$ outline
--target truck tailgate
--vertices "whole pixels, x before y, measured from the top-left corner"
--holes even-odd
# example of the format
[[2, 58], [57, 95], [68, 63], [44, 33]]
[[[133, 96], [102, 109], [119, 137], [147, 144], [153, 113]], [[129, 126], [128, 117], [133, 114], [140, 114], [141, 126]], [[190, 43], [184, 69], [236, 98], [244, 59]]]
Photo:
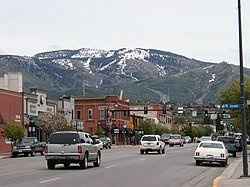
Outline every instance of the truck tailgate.
[[78, 144], [47, 144], [48, 152], [48, 154], [54, 155], [55, 154], [78, 154]]

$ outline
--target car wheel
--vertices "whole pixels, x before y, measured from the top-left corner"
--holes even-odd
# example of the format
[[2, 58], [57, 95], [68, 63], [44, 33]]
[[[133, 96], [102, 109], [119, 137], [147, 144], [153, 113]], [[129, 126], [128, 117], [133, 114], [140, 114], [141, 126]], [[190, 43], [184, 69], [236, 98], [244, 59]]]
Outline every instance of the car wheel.
[[89, 155], [85, 154], [84, 158], [79, 164], [82, 169], [87, 169], [88, 165], [88, 156]]
[[226, 167], [226, 160], [225, 162], [221, 162], [220, 164], [222, 167]]
[[44, 152], [42, 151], [40, 153], [42, 157], [44, 154]]
[[99, 152], [98, 155], [95, 161], [94, 163], [93, 161], [93, 165], [96, 167], [99, 167], [101, 162], [101, 154]]
[[48, 169], [55, 169], [55, 163], [53, 161], [49, 160], [48, 159], [47, 164]]
[[16, 153], [12, 153], [12, 156], [13, 158], [18, 156], [17, 155]]
[[30, 154], [26, 153], [24, 155], [25, 157], [29, 157], [27, 156]]
[[140, 154], [144, 154], [144, 151], [142, 150], [140, 150]]
[[162, 151], [162, 154], [165, 154], [165, 146]]
[[64, 167], [69, 168], [70, 167], [70, 163], [64, 163]]
[[32, 150], [30, 154], [33, 158], [35, 155], [35, 150]]
[[233, 152], [233, 157], [236, 157], [236, 152]]
[[161, 148], [157, 151], [159, 155], [160, 153], [161, 155]]
[[202, 163], [200, 161], [196, 160], [196, 165], [198, 166]]

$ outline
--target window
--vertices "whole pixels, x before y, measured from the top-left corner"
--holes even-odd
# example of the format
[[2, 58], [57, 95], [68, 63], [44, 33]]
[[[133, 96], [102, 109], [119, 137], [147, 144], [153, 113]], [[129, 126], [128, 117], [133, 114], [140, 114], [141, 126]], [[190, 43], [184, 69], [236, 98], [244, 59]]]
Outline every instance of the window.
[[51, 144], [75, 144], [80, 143], [80, 139], [79, 134], [75, 133], [54, 133], [53, 135], [52, 133], [48, 140], [48, 143]]
[[77, 109], [79, 110], [76, 110], [76, 119], [81, 119], [81, 110]]
[[105, 110], [104, 109], [100, 109], [100, 119], [105, 119]]
[[89, 120], [93, 119], [93, 110], [92, 109], [88, 109], [88, 118]]

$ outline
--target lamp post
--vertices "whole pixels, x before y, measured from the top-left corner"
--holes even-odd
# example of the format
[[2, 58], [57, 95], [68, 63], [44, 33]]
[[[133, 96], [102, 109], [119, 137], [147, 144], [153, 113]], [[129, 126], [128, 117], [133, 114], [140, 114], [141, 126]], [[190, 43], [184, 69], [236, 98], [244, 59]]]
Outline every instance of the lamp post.
[[244, 77], [243, 58], [242, 39], [241, 19], [241, 0], [238, 0], [238, 18], [239, 36], [239, 51], [240, 69], [240, 80], [241, 98], [241, 106], [242, 124], [242, 138], [243, 156], [243, 175], [241, 176], [245, 177], [248, 176], [248, 171], [247, 154], [246, 135], [246, 119], [245, 102], [244, 83]]

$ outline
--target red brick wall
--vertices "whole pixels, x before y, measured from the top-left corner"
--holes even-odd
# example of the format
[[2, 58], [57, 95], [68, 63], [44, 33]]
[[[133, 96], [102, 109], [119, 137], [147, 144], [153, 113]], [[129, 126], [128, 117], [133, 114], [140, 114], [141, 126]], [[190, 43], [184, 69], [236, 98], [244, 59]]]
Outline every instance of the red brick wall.
[[[0, 89], [0, 112], [4, 120], [4, 121], [8, 122], [18, 120], [20, 120], [20, 125], [22, 125], [23, 118], [23, 100], [22, 93], [12, 92], [13, 91], [4, 90]], [[5, 143], [5, 138], [1, 136], [0, 139], [0, 152], [7, 152], [11, 150], [11, 145]], [[2, 126], [4, 124], [1, 124], [0, 131], [1, 132], [3, 131]], [[15, 117], [20, 116], [20, 119], [19, 119]]]

